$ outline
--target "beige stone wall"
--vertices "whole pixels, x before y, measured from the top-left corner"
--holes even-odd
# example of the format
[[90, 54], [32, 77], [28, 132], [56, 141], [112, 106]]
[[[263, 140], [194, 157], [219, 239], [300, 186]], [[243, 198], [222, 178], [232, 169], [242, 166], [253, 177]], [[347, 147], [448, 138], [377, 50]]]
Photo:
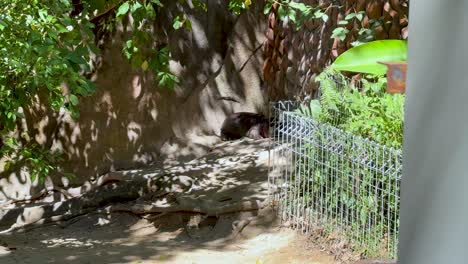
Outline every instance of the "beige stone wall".
[[[131, 68], [120, 52], [126, 29], [119, 31], [104, 41], [104, 48], [99, 69], [93, 78], [99, 90], [90, 97], [84, 98], [80, 102], [81, 117], [75, 122], [67, 114], [53, 114], [39, 104], [37, 108], [28, 110], [23, 130], [28, 132], [30, 138], [52, 149], [61, 149], [67, 158], [63, 164], [66, 170], [78, 176], [70, 182], [64, 178], [52, 177], [57, 185], [78, 184], [93, 177], [115, 170], [139, 167], [171, 158], [189, 159], [203, 154], [217, 141], [221, 124], [227, 114], [237, 111], [261, 111], [265, 108], [266, 92], [262, 88], [262, 73], [263, 57], [261, 51], [266, 25], [262, 1], [257, 1], [249, 11], [236, 18], [227, 12], [227, 0], [209, 0], [207, 13], [184, 6], [180, 6], [177, 1], [166, 1], [166, 8], [159, 18], [155, 39], [169, 42], [173, 57], [171, 68], [179, 77], [181, 82], [174, 91], [158, 87], [151, 75]], [[32, 185], [27, 173], [19, 167], [6, 172], [0, 172], [0, 199], [24, 197], [39, 190]], [[193, 31], [181, 30], [176, 32], [172, 28], [172, 19], [182, 12], [187, 13], [192, 22]], [[222, 97], [233, 97], [237, 102], [222, 99]]]
[[348, 28], [350, 32], [347, 38], [342, 42], [338, 39], [331, 39], [332, 32], [337, 26], [338, 21], [343, 20], [346, 15], [353, 12], [366, 11], [366, 15], [363, 20], [364, 26], [368, 27], [369, 19], [376, 19], [383, 16], [385, 23], [383, 27], [377, 28], [376, 39], [406, 39], [408, 35], [408, 0], [340, 0], [336, 1], [326, 0], [295, 0], [310, 5], [319, 5], [323, 8], [327, 8], [329, 19], [326, 23], [320, 20], [310, 21], [306, 23], [304, 28], [298, 32], [294, 31], [290, 24], [280, 22], [277, 17], [277, 12], [273, 7], [268, 18], [268, 30], [266, 34], [267, 38], [263, 51], [265, 58], [264, 75], [270, 91], [270, 99], [275, 100], [300, 96], [314, 95], [317, 87], [314, 78], [341, 53], [351, 47], [351, 43], [356, 39], [358, 28], [356, 24], [349, 24]]

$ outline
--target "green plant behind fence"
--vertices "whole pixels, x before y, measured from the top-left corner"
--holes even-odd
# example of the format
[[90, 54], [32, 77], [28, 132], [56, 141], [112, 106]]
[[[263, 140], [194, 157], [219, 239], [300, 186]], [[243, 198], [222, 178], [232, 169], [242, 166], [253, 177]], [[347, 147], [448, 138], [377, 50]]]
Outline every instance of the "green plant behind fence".
[[401, 172], [401, 153], [399, 149], [402, 143], [404, 95], [390, 95], [385, 93], [385, 79], [377, 78], [373, 81], [365, 81], [358, 87], [350, 87], [343, 76], [326, 72], [319, 79], [321, 86], [321, 98], [301, 106], [293, 112], [282, 112], [283, 118], [284, 135], [278, 139], [279, 143], [294, 143], [291, 150], [293, 167], [289, 173], [287, 195], [284, 200], [287, 204], [286, 209], [290, 215], [299, 216], [311, 223], [320, 223], [337, 228], [342, 231], [342, 235], [350, 241], [354, 250], [368, 257], [396, 257], [399, 203], [399, 188]]
[[321, 98], [316, 100], [312, 100], [309, 105], [304, 105], [299, 108], [297, 112], [309, 117], [314, 118], [320, 122], [330, 124], [353, 134], [364, 137], [386, 146], [401, 149], [403, 138], [404, 95], [400, 94], [390, 94], [386, 93], [386, 78], [379, 76], [373, 78], [377, 81], [371, 81], [363, 79], [358, 87], [348, 85], [345, 77], [338, 72], [326, 71], [315, 79], [320, 83], [321, 91]]

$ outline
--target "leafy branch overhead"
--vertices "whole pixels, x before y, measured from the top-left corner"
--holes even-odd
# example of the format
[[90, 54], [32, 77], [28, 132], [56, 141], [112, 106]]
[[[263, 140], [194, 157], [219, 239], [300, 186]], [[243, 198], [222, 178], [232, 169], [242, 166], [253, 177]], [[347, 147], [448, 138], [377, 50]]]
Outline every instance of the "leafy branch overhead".
[[264, 14], [268, 14], [271, 10], [274, 4], [278, 5], [278, 17], [281, 22], [287, 20], [291, 22], [296, 26], [296, 30], [301, 29], [306, 21], [314, 19], [321, 19], [325, 22], [327, 22], [329, 18], [327, 14], [326, 15], [326, 10], [322, 10], [321, 6], [313, 6], [307, 5], [303, 3], [294, 2], [290, 0], [268, 0], [268, 1], [264, 8]]
[[[0, 156], [7, 159], [4, 167], [9, 168], [12, 160], [23, 160], [32, 167], [33, 175], [45, 176], [54, 169], [55, 155], [47, 150], [41, 150], [34, 146], [22, 146], [17, 139], [10, 136], [10, 132], [15, 130], [19, 120], [24, 117], [25, 110], [35, 103], [38, 94], [44, 96], [52, 109], [57, 110], [64, 108], [70, 111], [75, 118], [79, 116], [78, 108], [80, 96], [87, 96], [95, 91], [95, 85], [84, 76], [94, 70], [91, 61], [93, 54], [100, 53], [94, 43], [93, 25], [84, 14], [79, 14], [75, 17], [70, 16], [74, 9], [71, 1], [55, 1], [51, 0], [35, 1], [9, 0], [3, 3], [0, 19], [0, 135]], [[66, 84], [67, 90], [63, 89]]]
[[366, 13], [365, 11], [360, 11], [358, 12], [350, 13], [343, 19], [345, 20], [338, 21], [338, 26], [333, 30], [331, 38], [337, 38], [344, 41], [350, 32], [347, 28], [348, 25], [354, 23], [358, 26], [357, 39], [352, 43], [352, 46], [356, 46], [375, 40], [376, 30], [379, 27], [383, 25], [383, 21], [384, 17], [383, 16], [378, 19], [370, 19], [368, 22], [370, 27], [364, 27], [363, 22], [364, 17]]
[[241, 12], [249, 8], [252, 4], [252, 0], [230, 0], [228, 7], [230, 11], [237, 15], [240, 15]]
[[[156, 46], [150, 49], [145, 48], [151, 42], [152, 36], [152, 23], [156, 17], [158, 9], [164, 7], [160, 0], [143, 1], [131, 0], [122, 2], [116, 11], [116, 21], [120, 21], [125, 17], [130, 14], [132, 18], [132, 28], [133, 30], [131, 38], [125, 42], [122, 51], [125, 56], [131, 63], [134, 68], [145, 71], [152, 70], [160, 86], [173, 89], [175, 84], [179, 82], [178, 77], [171, 73], [168, 66], [170, 57], [169, 49], [164, 45]], [[177, 16], [174, 20], [174, 28], [179, 29], [185, 24], [188, 29], [191, 29], [191, 24], [185, 17]]]
[[[341, 8], [343, 6], [334, 5], [332, 1], [327, 7], [323, 7], [320, 5], [308, 5], [290, 0], [268, 0], [264, 9], [264, 14], [268, 14], [275, 4], [278, 6], [278, 17], [280, 21], [286, 21], [290, 22], [294, 25], [296, 30], [300, 30], [303, 26], [305, 22], [315, 19], [320, 19], [324, 22], [329, 21], [329, 16], [326, 14], [329, 9], [333, 7]], [[369, 27], [365, 27], [363, 21], [367, 12], [363, 11], [350, 13], [343, 20], [339, 21], [337, 27], [332, 32], [331, 38], [337, 38], [343, 41], [346, 39], [350, 32], [347, 26], [355, 22], [358, 27], [357, 38], [351, 45], [355, 46], [375, 40], [376, 33], [376, 29], [383, 25], [384, 21], [384, 17], [383, 16], [377, 19], [372, 19], [368, 20]]]

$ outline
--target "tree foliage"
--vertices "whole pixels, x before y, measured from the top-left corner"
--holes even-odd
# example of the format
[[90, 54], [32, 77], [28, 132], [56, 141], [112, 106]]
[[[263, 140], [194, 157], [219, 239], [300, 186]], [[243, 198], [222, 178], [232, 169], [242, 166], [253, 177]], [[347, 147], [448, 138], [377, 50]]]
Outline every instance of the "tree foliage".
[[252, 4], [252, 0], [231, 0], [229, 3], [229, 10], [238, 15], [243, 11], [249, 8]]
[[[131, 23], [130, 35], [121, 48], [124, 55], [135, 69], [152, 72], [160, 86], [172, 89], [179, 80], [169, 69], [170, 51], [167, 43], [154, 41], [154, 25], [158, 20], [158, 14], [169, 1], [157, 0], [4, 0], [2, 5], [3, 9], [0, 15], [0, 156], [7, 161], [0, 170], [8, 171], [13, 163], [24, 160], [30, 169], [32, 177], [43, 179], [53, 171], [61, 169], [56, 165], [61, 158], [60, 153], [52, 153], [46, 148], [27, 139], [27, 135], [12, 133], [17, 131], [25, 109], [30, 109], [36, 102], [37, 97], [45, 98], [47, 106], [54, 111], [62, 109], [69, 111], [74, 118], [78, 118], [80, 98], [92, 94], [97, 88], [87, 77], [94, 71], [93, 60], [101, 52], [97, 45], [96, 33], [100, 31], [113, 32], [119, 22]], [[191, 30], [191, 22], [182, 11], [173, 21], [173, 30]], [[251, 0], [231, 0], [228, 7], [234, 14], [239, 14], [251, 5]], [[206, 12], [208, 7], [203, 0], [178, 0], [178, 4], [189, 5]]]
[[384, 16], [377, 19], [371, 19], [368, 21], [369, 27], [364, 27], [363, 19], [366, 13], [365, 11], [356, 12], [350, 13], [342, 20], [337, 22], [339, 26], [333, 30], [331, 38], [337, 38], [343, 41], [346, 39], [350, 31], [346, 28], [347, 25], [355, 23], [358, 28], [357, 35], [357, 39], [351, 43], [353, 47], [354, 46], [358, 46], [365, 43], [375, 40], [376, 36], [376, 30], [384, 24]]
[[[43, 1], [32, 1], [10, 0], [3, 7], [3, 11], [0, 16], [0, 122], [7, 129], [13, 129], [16, 123], [16, 119], [23, 116], [19, 113], [19, 107], [24, 107], [29, 105], [36, 94], [43, 93], [47, 96], [50, 106], [57, 110], [61, 107], [66, 107], [76, 113], [78, 102], [78, 96], [87, 96], [95, 90], [94, 85], [84, 77], [84, 73], [91, 72], [90, 62], [91, 54], [97, 50], [94, 44], [93, 24], [88, 21], [79, 17], [72, 19], [69, 14], [73, 10], [70, 1], [57, 1], [53, 0]], [[66, 84], [68, 93], [64, 93], [62, 85]]]
[[[329, 18], [326, 13], [326, 9], [322, 9], [319, 5], [309, 5], [302, 3], [294, 2], [291, 0], [268, 0], [264, 8], [264, 13], [268, 14], [271, 10], [274, 4], [278, 5], [278, 17], [280, 21], [288, 20], [290, 22], [295, 26], [297, 30], [301, 29], [305, 22], [306, 21], [314, 19], [322, 19], [325, 23]], [[328, 8], [332, 6], [331, 4]]]
[[18, 141], [18, 137], [12, 137], [11, 132], [15, 130], [20, 119], [24, 117], [23, 110], [31, 106], [38, 95], [42, 95], [52, 109], [57, 110], [63, 107], [71, 111], [74, 117], [78, 116], [78, 96], [87, 96], [95, 90], [93, 83], [86, 78], [85, 74], [91, 72], [91, 56], [98, 51], [94, 43], [93, 24], [81, 14], [71, 18], [73, 7], [72, 2], [65, 0], [32, 0], [28, 1], [18, 0], [3, 1], [3, 9], [0, 15], [0, 129], [1, 135], [4, 140], [0, 140], [0, 153], [2, 157], [10, 157], [10, 161], [5, 164], [6, 169], [10, 168], [11, 160], [15, 158], [25, 160], [32, 168], [33, 175], [44, 176], [54, 169], [55, 156], [39, 148], [37, 144], [27, 145], [21, 145]]

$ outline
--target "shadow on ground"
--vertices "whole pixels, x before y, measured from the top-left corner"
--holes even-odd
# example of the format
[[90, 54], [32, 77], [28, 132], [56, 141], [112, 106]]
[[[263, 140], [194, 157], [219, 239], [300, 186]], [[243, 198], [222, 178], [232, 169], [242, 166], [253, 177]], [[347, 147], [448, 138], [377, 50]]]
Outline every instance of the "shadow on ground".
[[[260, 258], [286, 247], [290, 242], [292, 234], [280, 229], [274, 213], [268, 206], [263, 209], [209, 216], [188, 211], [156, 214], [138, 215], [127, 213], [108, 213], [104, 206], [89, 213], [64, 222], [47, 224], [21, 231], [11, 232], [0, 236], [0, 240], [3, 244], [3, 250], [0, 255], [0, 263], [184, 263], [255, 263]], [[157, 168], [119, 172], [127, 177], [150, 177], [156, 175], [163, 175], [170, 178], [165, 183], [172, 184], [171, 177], [189, 179], [182, 195], [193, 197], [202, 204], [233, 203], [238, 202], [265, 203], [268, 192], [267, 176], [268, 170], [268, 140], [243, 140], [219, 144], [207, 155], [186, 163], [173, 162]], [[334, 263], [330, 261], [317, 263]], [[278, 263], [273, 260], [267, 263]], [[195, 203], [194, 210], [199, 206]]]

